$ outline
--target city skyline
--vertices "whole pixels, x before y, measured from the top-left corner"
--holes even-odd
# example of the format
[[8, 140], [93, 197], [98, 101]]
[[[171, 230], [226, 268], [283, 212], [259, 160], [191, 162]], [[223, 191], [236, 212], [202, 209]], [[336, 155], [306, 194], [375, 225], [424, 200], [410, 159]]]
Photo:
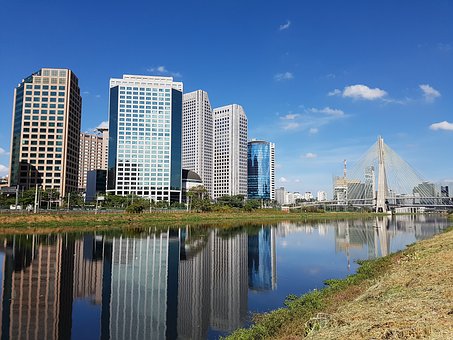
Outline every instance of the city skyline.
[[[236, 102], [243, 106], [249, 121], [249, 138], [272, 140], [276, 145], [276, 187], [284, 186], [291, 191], [331, 192], [332, 175], [341, 175], [343, 158], [351, 165], [370, 147], [378, 135], [382, 135], [395, 150], [427, 179], [436, 182], [452, 180], [450, 173], [453, 161], [448, 157], [452, 131], [452, 84], [446, 76], [453, 70], [452, 14], [453, 4], [449, 2], [430, 3], [415, 1], [408, 5], [384, 1], [374, 4], [352, 2], [338, 4], [332, 1], [298, 4], [282, 1], [277, 8], [271, 4], [243, 3], [183, 5], [174, 13], [177, 19], [167, 30], [159, 30], [167, 18], [152, 14], [150, 4], [138, 4], [134, 7], [126, 4], [91, 4], [89, 11], [82, 0], [80, 9], [73, 9], [73, 25], [63, 25], [68, 4], [35, 4], [27, 1], [21, 4], [3, 4], [0, 41], [3, 46], [16, 46], [19, 33], [33, 29], [38, 36], [47, 38], [29, 42], [28, 48], [38, 53], [8, 53], [1, 51], [0, 111], [5, 122], [0, 127], [0, 176], [8, 173], [12, 110], [13, 90], [20, 80], [43, 67], [62, 67], [71, 69], [78, 75], [83, 100], [82, 131], [92, 130], [108, 118], [108, 80], [123, 74], [137, 74], [173, 76], [175, 80], [184, 82], [187, 92], [204, 88], [209, 94], [212, 108]], [[40, 25], [43, 14], [54, 17], [59, 27], [58, 32], [48, 25]], [[114, 54], [110, 53], [118, 38], [129, 47]], [[166, 13], [171, 5], [159, 3], [152, 13]], [[232, 18], [227, 24], [217, 20], [219, 12]], [[187, 36], [179, 45], [174, 43], [181, 31]], [[123, 24], [112, 27], [108, 23], [121, 18]], [[233, 47], [238, 53], [225, 53], [227, 47]], [[202, 34], [206, 34], [206, 40], [190, 38]], [[153, 35], [153, 43], [145, 44], [149, 35]], [[25, 5], [32, 9], [26, 13], [20, 10]], [[84, 51], [90, 51], [90, 60], [84, 58]]]

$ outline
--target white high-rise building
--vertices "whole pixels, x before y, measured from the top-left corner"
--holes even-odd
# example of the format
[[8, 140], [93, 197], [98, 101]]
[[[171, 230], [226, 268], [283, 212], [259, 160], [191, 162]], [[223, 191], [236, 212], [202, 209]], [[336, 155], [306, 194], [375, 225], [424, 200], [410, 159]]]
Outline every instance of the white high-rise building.
[[284, 187], [280, 187], [275, 190], [275, 198], [278, 204], [282, 205], [287, 204], [287, 193], [285, 188]]
[[321, 202], [322, 201], [326, 201], [327, 199], [327, 193], [324, 191], [318, 191], [317, 194], [317, 201]]
[[107, 191], [117, 195], [127, 195], [132, 194], [152, 199], [156, 201], [181, 201], [181, 193], [182, 98], [183, 84], [179, 82], [174, 82], [172, 77], [124, 75], [122, 79], [110, 79], [110, 86], [108, 174]]
[[214, 169], [213, 192], [213, 199], [227, 195], [247, 195], [247, 149], [248, 129], [247, 118], [242, 106], [235, 104], [229, 105], [214, 109]]
[[183, 96], [182, 142], [182, 168], [196, 172], [201, 178], [204, 186], [212, 198], [213, 180], [213, 114], [207, 91], [198, 90], [184, 95]]

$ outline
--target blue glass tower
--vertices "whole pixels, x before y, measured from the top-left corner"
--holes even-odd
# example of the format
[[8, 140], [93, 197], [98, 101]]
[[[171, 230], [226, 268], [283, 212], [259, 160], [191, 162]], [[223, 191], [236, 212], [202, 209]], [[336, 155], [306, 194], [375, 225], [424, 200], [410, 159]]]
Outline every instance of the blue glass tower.
[[275, 159], [274, 144], [269, 142], [253, 140], [248, 143], [248, 199], [258, 199], [271, 200], [275, 199]]

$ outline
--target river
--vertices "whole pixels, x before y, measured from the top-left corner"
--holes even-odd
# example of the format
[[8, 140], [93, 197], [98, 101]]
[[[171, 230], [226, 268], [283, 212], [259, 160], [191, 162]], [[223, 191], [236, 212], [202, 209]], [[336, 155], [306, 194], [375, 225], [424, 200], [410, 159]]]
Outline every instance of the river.
[[354, 220], [333, 220], [314, 222], [286, 222], [271, 224], [246, 224], [227, 229], [189, 226], [156, 232], [151, 228], [95, 233], [68, 233], [45, 235], [0, 235], [1, 331], [1, 339], [216, 339], [250, 323], [251, 314], [281, 307], [286, 296], [290, 294], [300, 294], [323, 286], [324, 279], [342, 278], [356, 271], [358, 259], [371, 259], [389, 254], [403, 248], [410, 243], [430, 237], [446, 228], [450, 224], [445, 217], [433, 215], [399, 216]]

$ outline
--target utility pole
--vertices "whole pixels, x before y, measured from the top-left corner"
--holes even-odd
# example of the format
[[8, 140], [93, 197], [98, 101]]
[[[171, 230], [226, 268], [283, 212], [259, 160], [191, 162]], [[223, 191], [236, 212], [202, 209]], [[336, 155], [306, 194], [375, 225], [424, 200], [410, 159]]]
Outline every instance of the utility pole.
[[16, 212], [18, 208], [18, 201], [19, 195], [18, 197], [19, 193], [19, 185], [16, 185], [16, 193], [15, 208]]
[[71, 194], [69, 191], [68, 195], [67, 208], [68, 213], [70, 209], [70, 194]]
[[34, 209], [34, 213], [37, 213], [38, 197], [38, 184], [36, 184], [35, 191]]

